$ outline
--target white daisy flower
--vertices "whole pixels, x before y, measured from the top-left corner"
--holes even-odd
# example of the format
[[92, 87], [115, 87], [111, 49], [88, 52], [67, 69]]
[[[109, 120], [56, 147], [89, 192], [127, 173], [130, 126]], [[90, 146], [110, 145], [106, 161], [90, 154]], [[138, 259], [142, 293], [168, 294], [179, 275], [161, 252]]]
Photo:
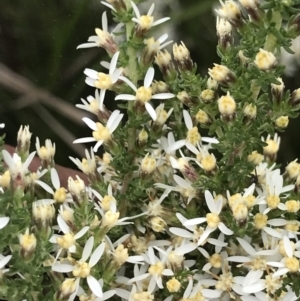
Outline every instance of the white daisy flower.
[[151, 84], [152, 84], [154, 76], [154, 68], [150, 67], [147, 72], [144, 79], [144, 85], [138, 88], [128, 79], [126, 77], [120, 76], [120, 79], [127, 83], [129, 87], [131, 87], [136, 93], [135, 95], [127, 94], [121, 94], [116, 97], [115, 100], [123, 100], [134, 101], [134, 100], [144, 105], [151, 118], [152, 118], [155, 122], [157, 118], [157, 114], [155, 110], [152, 106], [149, 101], [152, 99], [166, 99], [173, 98], [175, 95], [171, 93], [160, 93], [153, 95], [152, 94]]
[[119, 31], [123, 25], [122, 23], [118, 24], [113, 30], [111, 34], [108, 31], [108, 24], [106, 10], [102, 15], [102, 30], [98, 28], [94, 29], [97, 35], [95, 36], [90, 36], [88, 40], [88, 43], [80, 44], [77, 48], [77, 49], [81, 48], [102, 47], [111, 53], [115, 53], [118, 49], [118, 46], [115, 41], [115, 37], [114, 33]]
[[122, 72], [122, 70], [116, 68], [118, 59], [120, 52], [116, 52], [113, 56], [111, 60], [111, 62], [109, 66], [109, 74], [107, 74], [90, 69], [85, 69], [84, 74], [87, 75], [85, 82], [89, 85], [98, 89], [100, 89], [99, 102], [99, 107], [100, 111], [103, 111], [104, 107], [103, 106], [104, 99], [106, 91], [112, 89], [113, 84], [117, 82]]
[[93, 149], [95, 153], [101, 145], [111, 140], [112, 136], [112, 134], [116, 129], [120, 123], [122, 119], [124, 114], [121, 114], [119, 110], [115, 110], [111, 115], [108, 120], [106, 126], [104, 126], [100, 123], [99, 122], [95, 122], [92, 120], [88, 118], [84, 117], [83, 120], [93, 131], [93, 137], [88, 137], [76, 139], [73, 143], [79, 143], [92, 142], [97, 141], [97, 142]]
[[[74, 299], [79, 287], [80, 281], [81, 279], [85, 278], [87, 279], [87, 283], [89, 287], [95, 296], [102, 298], [103, 294], [102, 288], [100, 284], [94, 277], [90, 275], [92, 268], [98, 263], [102, 256], [105, 249], [105, 242], [101, 243], [92, 254], [92, 250], [94, 245], [94, 238], [92, 235], [87, 241], [83, 250], [82, 256], [80, 260], [76, 261], [75, 265], [67, 264], [62, 264], [56, 263], [52, 266], [52, 270], [56, 272], [63, 273], [68, 273], [72, 272], [76, 280], [76, 284], [77, 288], [75, 291]], [[89, 262], [86, 262], [89, 257]]]
[[201, 236], [198, 242], [198, 245], [201, 245], [212, 232], [219, 228], [220, 231], [226, 235], [232, 235], [234, 232], [225, 226], [225, 225], [221, 220], [219, 216], [222, 210], [223, 202], [222, 197], [218, 197], [215, 201], [211, 193], [207, 190], [206, 189], [205, 194], [206, 203], [211, 213], [209, 213], [204, 217], [195, 218], [187, 221], [183, 224], [186, 226], [191, 226], [204, 223], [205, 222], [207, 222], [207, 226], [204, 232]]
[[91, 148], [90, 150], [90, 154], [89, 152], [86, 148], [85, 152], [86, 158], [84, 158], [81, 160], [77, 158], [69, 157], [70, 160], [84, 173], [88, 175], [94, 173], [96, 169], [96, 161], [95, 156], [93, 150], [93, 148]]
[[57, 215], [57, 221], [59, 228], [59, 230], [63, 232], [65, 234], [63, 235], [59, 235], [55, 234], [51, 237], [49, 241], [52, 243], [56, 243], [58, 244], [60, 248], [57, 254], [56, 259], [58, 258], [61, 253], [63, 249], [67, 250], [71, 253], [75, 253], [76, 251], [76, 240], [82, 237], [88, 231], [90, 227], [86, 226], [84, 227], [79, 231], [75, 234], [73, 234], [71, 230], [61, 215]]
[[131, 4], [135, 14], [135, 17], [133, 18], [132, 19], [133, 22], [137, 23], [138, 29], [138, 30], [143, 31], [147, 31], [151, 28], [158, 25], [163, 23], [169, 20], [170, 18], [171, 17], [167, 17], [154, 21], [154, 16], [153, 18], [152, 14], [154, 10], [154, 2], [151, 6], [148, 11], [147, 15], [141, 15], [138, 8], [134, 2], [130, 1]]

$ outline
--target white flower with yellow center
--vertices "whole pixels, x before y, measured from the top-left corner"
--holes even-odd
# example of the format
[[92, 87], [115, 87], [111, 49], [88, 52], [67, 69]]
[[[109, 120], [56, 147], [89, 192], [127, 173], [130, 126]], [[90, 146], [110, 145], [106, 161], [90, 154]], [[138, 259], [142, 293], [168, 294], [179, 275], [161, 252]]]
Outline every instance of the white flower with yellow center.
[[73, 143], [79, 143], [92, 142], [97, 141], [97, 142], [93, 149], [95, 153], [101, 145], [111, 140], [112, 134], [115, 131], [122, 119], [124, 114], [121, 114], [119, 110], [115, 110], [111, 115], [108, 120], [106, 126], [105, 126], [98, 122], [97, 123], [92, 120], [88, 118], [84, 117], [83, 120], [93, 131], [93, 137], [88, 137], [76, 139]]
[[82, 237], [89, 229], [88, 225], [82, 228], [82, 229], [75, 234], [73, 234], [69, 227], [61, 215], [57, 215], [57, 221], [60, 231], [61, 231], [65, 234], [63, 235], [59, 235], [55, 234], [51, 237], [49, 241], [52, 243], [57, 243], [60, 247], [56, 257], [56, 260], [64, 249], [69, 251], [71, 253], [75, 253], [76, 251], [76, 240]]
[[109, 74], [107, 74], [90, 69], [85, 69], [84, 74], [88, 76], [87, 77], [85, 82], [89, 85], [98, 89], [100, 89], [99, 102], [99, 108], [101, 112], [103, 109], [103, 104], [106, 91], [107, 90], [111, 90], [113, 86], [118, 80], [122, 72], [122, 70], [116, 68], [119, 55], [120, 52], [116, 52], [113, 56], [111, 60], [111, 62], [109, 66]]
[[147, 31], [151, 28], [167, 21], [171, 18], [169, 17], [167, 17], [154, 21], [154, 16], [153, 18], [152, 14], [154, 10], [154, 2], [151, 6], [148, 11], [147, 15], [141, 15], [138, 8], [134, 2], [130, 1], [136, 17], [132, 18], [132, 20], [135, 24], [136, 22], [140, 30]]
[[94, 114], [97, 115], [100, 109], [100, 94], [98, 89], [96, 89], [95, 92], [95, 97], [91, 96], [91, 95], [87, 97], [87, 100], [85, 100], [81, 98], [81, 100], [83, 104], [77, 104], [75, 105], [76, 107]]
[[86, 158], [84, 158], [81, 160], [77, 158], [69, 157], [72, 162], [84, 173], [88, 175], [94, 173], [96, 169], [96, 161], [94, 153], [92, 147], [90, 150], [90, 154], [89, 152], [86, 148], [85, 152]]
[[153, 81], [154, 75], [154, 68], [150, 67], [147, 72], [144, 79], [144, 85], [138, 88], [128, 79], [126, 77], [120, 76], [120, 79], [127, 83], [129, 87], [130, 87], [134, 90], [136, 94], [135, 95], [127, 94], [121, 94], [116, 97], [115, 100], [121, 100], [136, 101], [143, 104], [145, 107], [151, 118], [152, 118], [155, 122], [157, 118], [157, 114], [155, 110], [152, 106], [149, 101], [152, 99], [169, 99], [174, 97], [174, 94], [170, 93], [160, 93], [152, 95], [152, 90], [151, 85]]
[[113, 195], [112, 186], [113, 185], [109, 184], [107, 189], [107, 193], [104, 197], [97, 191], [93, 189], [92, 190], [93, 195], [98, 199], [100, 200], [100, 208], [99, 206], [96, 202], [95, 205], [95, 207], [99, 209], [97, 210], [103, 210], [101, 211], [105, 212], [109, 211], [112, 205], [113, 204], [117, 205], [117, 202]]
[[108, 22], [106, 12], [103, 12], [102, 17], [102, 30], [98, 28], [95, 29], [96, 35], [88, 37], [88, 43], [80, 44], [77, 48], [77, 49], [81, 48], [102, 47], [108, 50], [110, 51], [108, 52], [114, 53], [117, 51], [118, 47], [115, 41], [114, 42], [115, 37], [114, 33], [119, 31], [123, 25], [122, 23], [118, 24], [112, 31], [110, 34], [108, 31]]
[[218, 228], [219, 228], [220, 231], [226, 235], [232, 235], [234, 232], [228, 228], [226, 226], [221, 220], [219, 216], [222, 210], [223, 202], [222, 198], [220, 197], [219, 197], [215, 200], [212, 195], [208, 190], [207, 191], [206, 189], [205, 194], [206, 203], [211, 213], [206, 214], [206, 217], [202, 217], [196, 218], [189, 220], [184, 223], [185, 226], [191, 226], [204, 223], [205, 222], [207, 222], [207, 226], [204, 232], [201, 236], [198, 242], [198, 245], [200, 245], [207, 239], [210, 234]]
[[[83, 250], [82, 256], [80, 260], [75, 262], [75, 265], [67, 264], [61, 264], [57, 263], [53, 264], [52, 269], [53, 271], [61, 273], [71, 273], [72, 271], [73, 276], [77, 278], [75, 281], [77, 289], [76, 287], [74, 298], [76, 294], [79, 287], [80, 281], [83, 277], [87, 279], [87, 283], [93, 294], [99, 298], [103, 297], [102, 287], [98, 281], [91, 275], [91, 271], [93, 267], [97, 264], [101, 257], [105, 249], [105, 242], [101, 243], [92, 254], [92, 250], [94, 245], [94, 238], [92, 235], [87, 241]], [[89, 257], [90, 257], [89, 262], [86, 262]]]
[[72, 202], [72, 199], [70, 195], [65, 188], [60, 186], [60, 180], [57, 172], [55, 168], [51, 168], [51, 180], [52, 184], [55, 189], [54, 191], [48, 184], [47, 184], [39, 180], [35, 180], [34, 182], [42, 187], [44, 190], [53, 195], [53, 200], [49, 199], [46, 200], [50, 203], [56, 202], [60, 203], [67, 202]]

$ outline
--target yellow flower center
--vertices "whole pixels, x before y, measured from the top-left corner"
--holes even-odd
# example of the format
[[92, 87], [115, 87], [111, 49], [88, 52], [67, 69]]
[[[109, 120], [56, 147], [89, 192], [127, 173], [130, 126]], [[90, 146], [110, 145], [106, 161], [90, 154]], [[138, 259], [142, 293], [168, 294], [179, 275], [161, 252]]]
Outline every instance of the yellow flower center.
[[297, 258], [293, 257], [289, 258], [290, 257], [285, 257], [285, 264], [287, 268], [288, 268], [290, 272], [294, 273], [298, 271], [299, 269], [299, 260]]
[[90, 275], [90, 271], [91, 269], [88, 263], [80, 261], [78, 262], [77, 262], [75, 266], [73, 271], [73, 275], [76, 277], [85, 278], [89, 276]]
[[171, 292], [178, 292], [180, 289], [181, 288], [181, 284], [177, 279], [173, 277], [172, 279], [171, 279], [166, 283], [168, 291]]
[[66, 189], [63, 187], [60, 188], [55, 191], [55, 192], [53, 197], [56, 202], [61, 202], [61, 203], [65, 201], [67, 196], [66, 193]]
[[152, 16], [145, 15], [141, 16], [139, 20], [140, 22], [139, 27], [144, 30], [147, 30], [151, 28], [153, 23], [153, 16]]
[[149, 86], [149, 88], [145, 88], [143, 85], [142, 87], [138, 88], [136, 92], [136, 99], [140, 102], [145, 103], [149, 101], [150, 99], [151, 101], [152, 95], [152, 90]]
[[261, 213], [257, 213], [254, 218], [254, 222], [255, 226], [257, 229], [261, 229], [265, 227], [267, 224], [268, 216]]
[[96, 80], [94, 84], [96, 88], [106, 90], [111, 88], [113, 84], [112, 85], [111, 77], [109, 75], [102, 73], [98, 73], [98, 80]]
[[266, 200], [267, 202], [268, 207], [272, 209], [278, 208], [277, 207], [280, 202], [280, 198], [279, 197], [274, 195], [269, 195], [271, 196], [268, 196]]
[[58, 245], [64, 249], [68, 249], [69, 248], [73, 245], [75, 244], [75, 240], [73, 235], [70, 233], [68, 233], [66, 234], [61, 237], [57, 237], [57, 241]]
[[151, 265], [148, 270], [148, 272], [152, 275], [157, 275], [161, 276], [162, 274], [163, 269], [164, 271], [164, 264], [163, 266], [162, 262], [158, 262], [154, 265]]
[[212, 266], [212, 267], [216, 268], [220, 268], [222, 265], [222, 256], [219, 254], [216, 253], [214, 254], [209, 258], [209, 262]]
[[216, 228], [218, 225], [220, 221], [220, 219], [218, 215], [214, 213], [209, 213], [206, 215], [208, 227], [212, 228]]
[[111, 138], [111, 134], [108, 129], [109, 128], [104, 127], [102, 124], [97, 122], [96, 124], [97, 128], [97, 131], [93, 131], [93, 137], [98, 141], [102, 140], [102, 141], [106, 142]]
[[201, 141], [201, 136], [198, 131], [198, 128], [196, 127], [194, 127], [188, 131], [186, 141], [190, 143], [195, 146], [197, 143]]
[[102, 208], [106, 211], [109, 211], [110, 209], [110, 207], [113, 201], [114, 203], [115, 201], [114, 197], [107, 195], [105, 195], [101, 203], [102, 204]]

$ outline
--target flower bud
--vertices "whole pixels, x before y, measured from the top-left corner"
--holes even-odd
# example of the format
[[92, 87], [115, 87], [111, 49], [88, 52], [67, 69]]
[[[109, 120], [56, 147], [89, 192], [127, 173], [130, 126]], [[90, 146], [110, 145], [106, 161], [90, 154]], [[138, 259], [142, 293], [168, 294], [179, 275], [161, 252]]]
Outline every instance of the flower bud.
[[287, 127], [289, 122], [289, 120], [288, 116], [281, 116], [275, 120], [275, 124], [278, 128], [283, 129]]
[[264, 157], [264, 156], [256, 151], [253, 151], [247, 158], [248, 162], [252, 162], [254, 165], [258, 165], [259, 164], [263, 161]]
[[228, 91], [226, 96], [223, 96], [218, 99], [218, 109], [222, 116], [227, 117], [233, 116], [235, 112], [236, 108], [236, 104], [235, 100], [231, 97], [229, 91]]
[[68, 278], [64, 280], [60, 287], [60, 289], [57, 296], [59, 300], [62, 300], [67, 301], [70, 297], [77, 289], [78, 284], [76, 282], [75, 278]]
[[173, 46], [173, 52], [174, 58], [177, 64], [178, 68], [180, 72], [187, 71], [192, 71], [193, 67], [193, 62], [190, 57], [190, 53], [189, 51], [183, 42], [181, 42], [181, 45], [177, 45], [176, 42]]
[[55, 215], [55, 210], [53, 205], [44, 201], [41, 200], [41, 201], [34, 202], [32, 208], [32, 213], [37, 225], [41, 227], [46, 227], [52, 224], [52, 221]]
[[249, 58], [245, 56], [243, 51], [241, 49], [238, 53], [239, 58], [240, 60], [240, 64], [243, 65], [247, 66], [250, 60]]
[[9, 170], [8, 170], [6, 171], [5, 171], [3, 175], [0, 176], [0, 186], [1, 188], [5, 188], [5, 189], [10, 187], [11, 178]]
[[216, 64], [213, 65], [215, 66], [211, 69], [208, 69], [209, 72], [208, 72], [211, 77], [215, 80], [223, 85], [228, 85], [233, 82], [235, 81], [235, 77], [231, 71], [225, 66]]
[[212, 90], [210, 89], [206, 89], [202, 91], [200, 95], [201, 100], [205, 103], [209, 103], [213, 101], [215, 97], [215, 92]]
[[68, 179], [68, 189], [72, 196], [74, 202], [78, 204], [83, 202], [87, 197], [86, 189], [84, 181], [78, 176], [76, 174], [76, 180], [70, 177]]
[[162, 73], [165, 80], [168, 81], [174, 80], [176, 77], [176, 72], [174, 64], [172, 60], [171, 55], [167, 50], [162, 50], [164, 51], [159, 51], [155, 57], [155, 63], [158, 65], [161, 72]]
[[257, 110], [257, 109], [256, 105], [252, 104], [248, 104], [244, 109], [243, 112], [247, 121], [249, 121], [255, 118], [256, 118]]
[[164, 232], [167, 225], [165, 221], [160, 217], [156, 216], [155, 216], [150, 219], [150, 226], [153, 231], [158, 232]]
[[232, 33], [232, 27], [230, 23], [225, 19], [223, 18], [217, 17], [216, 28], [217, 29], [218, 43], [221, 47], [225, 49], [231, 46], [233, 42]]
[[275, 84], [271, 83], [271, 92], [273, 96], [273, 99], [278, 102], [279, 101], [281, 100], [283, 93], [284, 87], [285, 87], [281, 77], [278, 78], [276, 80], [281, 83], [279, 84]]
[[139, 134], [138, 137], [138, 142], [140, 146], [145, 145], [148, 139], [148, 132], [144, 129], [142, 129]]
[[213, 90], [217, 90], [218, 86], [218, 82], [212, 78], [210, 77], [209, 77], [206, 84], [207, 88], [208, 89]]
[[181, 283], [174, 277], [173, 278], [168, 281], [167, 280], [166, 286], [168, 290], [170, 293], [174, 293], [179, 291], [181, 287]]
[[296, 89], [291, 93], [290, 99], [289, 101], [292, 106], [297, 106], [300, 102], [300, 88]]
[[21, 257], [24, 259], [29, 259], [35, 250], [36, 248], [37, 240], [34, 234], [29, 234], [29, 229], [27, 228], [25, 232], [25, 234], [19, 234], [19, 241], [21, 248]]
[[156, 168], [156, 159], [154, 157], [150, 156], [149, 157], [149, 152], [142, 160], [141, 165], [141, 169], [142, 173], [146, 175], [150, 174], [154, 172]]
[[237, 3], [231, 0], [224, 1], [226, 2], [220, 1], [222, 8], [216, 10], [217, 14], [221, 17], [228, 20], [232, 25], [236, 27], [240, 27], [242, 24], [243, 23], [241, 11]]
[[266, 71], [272, 68], [276, 65], [276, 58], [272, 52], [265, 51], [264, 49], [260, 49], [260, 50], [256, 55], [254, 63], [255, 63], [259, 70]]
[[196, 119], [200, 124], [205, 125], [210, 124], [211, 122], [211, 121], [207, 113], [204, 111], [200, 109], [197, 113], [195, 117], [196, 117]]
[[182, 91], [178, 93], [177, 96], [178, 99], [187, 106], [190, 107], [196, 106], [195, 105], [199, 102], [197, 98], [190, 96], [186, 91]]
[[261, 18], [261, 13], [262, 13], [259, 9], [259, 1], [257, 0], [239, 0], [240, 4], [246, 9], [252, 20], [256, 21], [257, 23]]
[[37, 153], [40, 159], [41, 159], [41, 163], [42, 167], [47, 168], [48, 166], [53, 167], [54, 163], [54, 157], [56, 148], [55, 147], [55, 143], [52, 144], [51, 140], [47, 139], [46, 138], [45, 145], [45, 146], [40, 147], [40, 142], [38, 136], [36, 139], [36, 147]]
[[153, 130], [156, 130], [154, 131], [161, 129], [164, 124], [165, 124], [167, 120], [170, 116], [173, 111], [173, 108], [171, 108], [168, 112], [165, 110], [164, 109], [164, 104], [162, 103], [155, 109], [157, 118], [153, 124]]
[[113, 257], [113, 261], [116, 263], [118, 268], [124, 264], [127, 260], [129, 256], [127, 247], [125, 249], [123, 244], [118, 245], [118, 246], [115, 251], [115, 256]]
[[165, 93], [169, 92], [169, 88], [167, 84], [165, 82], [161, 81], [154, 81], [151, 86], [153, 96], [155, 94], [161, 93]]
[[214, 155], [215, 154], [209, 154], [207, 151], [207, 154], [203, 155], [203, 156], [200, 161], [201, 165], [202, 168], [207, 172], [212, 172], [217, 167], [216, 163], [216, 159]]
[[299, 176], [300, 172], [300, 164], [298, 163], [297, 162], [298, 159], [295, 159], [295, 160], [291, 162], [287, 165], [285, 169], [287, 173], [289, 178], [292, 179], [293, 179]]
[[247, 219], [248, 215], [248, 209], [246, 205], [241, 202], [236, 202], [231, 208], [232, 210], [233, 216], [238, 223], [240, 224], [244, 224]]
[[[272, 140], [270, 135], [268, 135], [266, 140], [267, 146], [266, 145], [263, 149], [264, 151], [264, 155], [268, 157], [270, 159], [268, 160], [274, 161], [276, 158], [277, 153], [279, 149], [280, 144], [280, 140], [281, 140], [277, 133], [275, 133], [274, 137]], [[265, 140], [263, 139], [262, 139], [263, 141]]]
[[298, 36], [300, 35], [300, 14], [297, 15], [296, 14], [290, 22], [289, 21], [288, 28], [288, 32], [294, 34]]
[[21, 126], [18, 132], [17, 137], [17, 153], [23, 156], [23, 155], [28, 156], [29, 151], [30, 147], [30, 142], [32, 134], [29, 130], [29, 126], [28, 125], [26, 126]]

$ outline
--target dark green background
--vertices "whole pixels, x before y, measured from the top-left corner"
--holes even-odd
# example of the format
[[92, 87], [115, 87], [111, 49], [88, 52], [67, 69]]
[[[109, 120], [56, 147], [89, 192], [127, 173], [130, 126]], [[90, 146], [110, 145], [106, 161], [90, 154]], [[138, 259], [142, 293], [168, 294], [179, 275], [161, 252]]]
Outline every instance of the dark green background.
[[[72, 166], [72, 162], [68, 158], [69, 154], [78, 158], [83, 154], [82, 150], [90, 145], [78, 146], [77, 153], [70, 147], [72, 139], [68, 137], [64, 131], [68, 131], [76, 138], [90, 136], [91, 132], [78, 116], [82, 111], [73, 106], [80, 102], [80, 98], [85, 98], [89, 95], [94, 95], [94, 89], [89, 87], [84, 83], [85, 77], [83, 73], [84, 67], [93, 68], [100, 71], [99, 62], [108, 58], [104, 50], [99, 48], [82, 49], [76, 50], [77, 45], [86, 42], [88, 37], [94, 34], [94, 27], [102, 27], [101, 22], [102, 11], [106, 9], [110, 18], [110, 13], [99, 1], [91, 0], [29, 0], [23, 1], [7, 0], [1, 3], [0, 18], [0, 60], [2, 71], [1, 79], [6, 73], [6, 84], [0, 84], [0, 122], [6, 123], [7, 143], [16, 145], [16, 134], [21, 124], [30, 125], [30, 129], [33, 133], [32, 150], [34, 150], [35, 137], [39, 136], [42, 145], [45, 139], [49, 138], [57, 144], [56, 163]], [[173, 42], [183, 41], [191, 52], [192, 59], [197, 63], [199, 72], [203, 75], [207, 74], [207, 69], [219, 61], [215, 51], [217, 41], [215, 31], [215, 19], [212, 6], [217, 5], [217, 1], [207, 0], [188, 0], [180, 1], [182, 9], [174, 11], [171, 6], [166, 8], [166, 16], [170, 16], [177, 35]], [[290, 121], [290, 125], [286, 133], [282, 135], [282, 144], [279, 156], [279, 161], [285, 163], [297, 158], [300, 153], [300, 134], [299, 129], [300, 119]], [[300, 87], [299, 70], [293, 78], [284, 78], [286, 87], [292, 90]], [[36, 89], [41, 89], [61, 99], [54, 102], [50, 98], [50, 105], [41, 100], [40, 91], [36, 95]], [[24, 84], [24, 80], [29, 81], [30, 87], [34, 86], [34, 90], [29, 89], [29, 94], [20, 93], [19, 86]], [[108, 94], [105, 102], [110, 109], [114, 107], [113, 94]], [[15, 73], [5, 72], [3, 65]], [[62, 104], [69, 104], [71, 108], [63, 108]]]

